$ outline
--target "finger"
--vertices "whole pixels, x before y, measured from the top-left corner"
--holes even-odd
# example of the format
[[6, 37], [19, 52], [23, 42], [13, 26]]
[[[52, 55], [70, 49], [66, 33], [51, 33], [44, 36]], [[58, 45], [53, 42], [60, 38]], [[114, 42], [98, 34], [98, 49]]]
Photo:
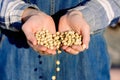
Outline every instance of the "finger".
[[49, 54], [53, 55], [56, 54], [56, 50], [54, 49], [48, 49], [47, 47], [40, 45], [35, 47], [37, 48], [37, 51], [41, 51], [45, 53], [43, 54], [46, 54], [51, 55]]
[[37, 52], [44, 52], [48, 49], [46, 47], [39, 45], [32, 45], [32, 48]]
[[82, 33], [83, 38], [82, 41], [82, 46], [84, 50], [85, 48], [88, 49], [90, 40], [90, 32], [89, 27], [86, 23], [86, 30], [83, 30]]
[[36, 45], [38, 46], [33, 46], [33, 49], [37, 52], [43, 55], [50, 55], [50, 52], [46, 50], [48, 49], [46, 47], [41, 45]]
[[38, 51], [39, 54], [44, 55], [52, 55], [48, 53], [43, 51]]
[[39, 51], [46, 51], [47, 49], [48, 48], [42, 45], [38, 45], [37, 48]]
[[58, 31], [61, 32], [70, 31], [71, 30], [68, 26], [67, 28], [68, 24], [65, 29], [65, 26], [59, 26]]
[[56, 54], [56, 50], [47, 49], [46, 52], [51, 55], [55, 55]]
[[55, 25], [51, 25], [53, 26], [49, 26], [47, 30], [51, 31], [50, 32], [50, 33], [55, 34], [56, 32]]
[[62, 46], [62, 49], [64, 50], [69, 46]]
[[42, 55], [46, 55], [44, 51], [37, 51], [38, 53]]
[[63, 15], [60, 19], [58, 27], [58, 31], [60, 32], [64, 32], [70, 30], [71, 30], [66, 19], [66, 14], [64, 17]]
[[39, 52], [40, 54], [47, 55], [55, 55], [56, 53], [56, 51], [47, 50], [45, 51], [36, 51]]
[[48, 28], [46, 29], [50, 31], [50, 33], [55, 34], [56, 32], [55, 24], [53, 19], [49, 16], [48, 17], [48, 18], [46, 22], [48, 23], [46, 25], [45, 23], [45, 27]]
[[79, 53], [79, 51], [77, 51], [69, 47], [66, 49], [65, 50], [65, 51], [71, 54], [74, 54], [75, 55]]
[[29, 32], [27, 34], [26, 32], [26, 36], [28, 41], [31, 45], [37, 45], [37, 41], [34, 35], [34, 33]]
[[78, 45], [72, 45], [71, 48], [79, 52], [80, 52], [84, 51], [83, 47], [81, 45], [77, 46]]

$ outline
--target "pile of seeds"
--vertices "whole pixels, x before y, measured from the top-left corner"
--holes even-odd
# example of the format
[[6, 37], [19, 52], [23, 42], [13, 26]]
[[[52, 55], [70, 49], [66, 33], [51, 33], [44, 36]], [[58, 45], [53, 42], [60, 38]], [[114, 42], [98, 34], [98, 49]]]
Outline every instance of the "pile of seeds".
[[[73, 31], [69, 31], [63, 32], [59, 33], [61, 32], [56, 32], [56, 34], [51, 34], [48, 30], [44, 29], [42, 29], [42, 30], [35, 33], [35, 36], [37, 40], [37, 44], [40, 45], [46, 46], [47, 48], [54, 49], [54, 47], [57, 48], [58, 52], [57, 50], [57, 53], [60, 53], [62, 52], [58, 49], [62, 46], [68, 46], [77, 45], [81, 45], [82, 41], [82, 39], [81, 35], [80, 35], [77, 33]], [[59, 68], [60, 62], [60, 60], [58, 58], [58, 54], [56, 56], [56, 68], [55, 72], [59, 72], [60, 70], [60, 66]], [[56, 80], [57, 78], [57, 73], [52, 76], [52, 80]]]
[[61, 46], [65, 45], [65, 46], [80, 45], [81, 45], [82, 41], [81, 43], [82, 39], [81, 35], [80, 35], [77, 33], [73, 31], [69, 31], [63, 32], [59, 33], [61, 32], [56, 32], [56, 34], [51, 34], [48, 30], [44, 29], [43, 29], [40, 31], [36, 32], [35, 36], [37, 40], [37, 44], [39, 45], [43, 45], [47, 47], [48, 48], [53, 49], [55, 46], [58, 50]]

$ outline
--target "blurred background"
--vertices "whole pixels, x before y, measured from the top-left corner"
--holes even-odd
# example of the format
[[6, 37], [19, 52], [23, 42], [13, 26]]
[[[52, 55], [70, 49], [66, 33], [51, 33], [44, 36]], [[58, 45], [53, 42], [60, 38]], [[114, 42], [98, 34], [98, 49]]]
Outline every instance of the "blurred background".
[[120, 23], [119, 23], [114, 27], [108, 27], [105, 31], [104, 36], [106, 40], [108, 48], [108, 51], [110, 55], [111, 61], [111, 80], [120, 80]]

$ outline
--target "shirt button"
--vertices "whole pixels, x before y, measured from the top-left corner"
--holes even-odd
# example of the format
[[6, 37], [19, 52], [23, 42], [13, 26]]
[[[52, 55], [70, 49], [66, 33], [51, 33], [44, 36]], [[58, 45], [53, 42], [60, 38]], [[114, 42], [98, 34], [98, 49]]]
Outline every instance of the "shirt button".
[[37, 71], [37, 68], [35, 68], [34, 71]]
[[39, 79], [43, 78], [43, 76], [39, 76]]
[[39, 61], [39, 64], [42, 64], [42, 61]]
[[41, 58], [40, 54], [39, 56], [38, 54], [38, 58]]
[[57, 66], [56, 71], [59, 72], [60, 70], [59, 66], [58, 68]]

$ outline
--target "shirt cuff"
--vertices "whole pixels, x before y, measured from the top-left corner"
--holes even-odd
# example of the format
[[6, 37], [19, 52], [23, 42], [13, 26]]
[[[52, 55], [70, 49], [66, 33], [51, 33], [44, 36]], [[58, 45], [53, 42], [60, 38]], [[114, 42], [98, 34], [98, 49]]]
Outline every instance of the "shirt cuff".
[[111, 9], [112, 7], [114, 14], [115, 12], [115, 16], [110, 20], [108, 15], [104, 6], [100, 4], [97, 0], [92, 0], [88, 2], [83, 6], [79, 6], [73, 9], [78, 10], [80, 10], [83, 16], [87, 22], [89, 24], [91, 33], [101, 30], [105, 28], [109, 25], [110, 25], [110, 22], [115, 18], [120, 16], [119, 12], [120, 14], [119, 7], [118, 9], [113, 1], [110, 1]]
[[24, 4], [19, 4], [11, 11], [9, 15], [10, 23], [10, 29], [14, 30], [12, 31], [19, 30], [20, 30], [22, 25], [22, 21], [21, 18], [24, 11], [26, 9], [30, 7], [38, 10], [40, 9], [35, 5], [33, 4], [29, 4], [23, 3]]

